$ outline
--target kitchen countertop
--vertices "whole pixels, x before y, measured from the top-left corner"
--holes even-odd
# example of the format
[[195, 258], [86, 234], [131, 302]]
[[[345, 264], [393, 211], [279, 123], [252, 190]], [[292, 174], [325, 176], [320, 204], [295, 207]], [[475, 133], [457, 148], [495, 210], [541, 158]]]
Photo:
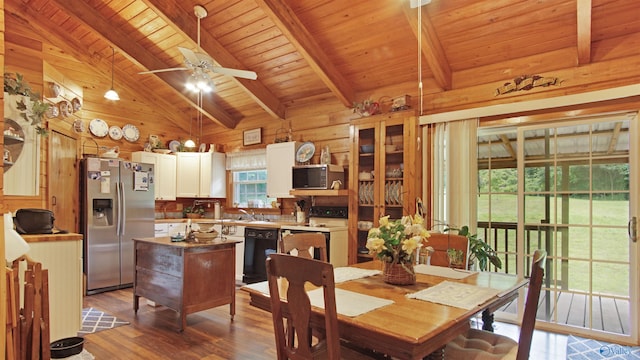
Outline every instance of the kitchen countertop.
[[167, 237], [147, 238], [134, 238], [133, 241], [139, 241], [161, 245], [171, 246], [183, 248], [202, 247], [211, 247], [223, 245], [227, 244], [231, 244], [240, 243], [240, 241], [224, 239], [217, 238], [209, 242], [193, 242], [181, 241], [177, 242], [171, 241], [171, 237], [165, 236]]
[[83, 239], [83, 235], [78, 233], [68, 233], [64, 234], [41, 234], [27, 235], [25, 234], [21, 235], [25, 240], [26, 242], [30, 243], [41, 242], [64, 241], [79, 241]]
[[[191, 219], [192, 223], [215, 223], [227, 225], [243, 226], [247, 227], [262, 228], [274, 228], [278, 229], [284, 226], [289, 226], [293, 225], [298, 226], [305, 226], [294, 222], [290, 222], [282, 221], [284, 222], [272, 221], [254, 221], [246, 220], [224, 219], [198, 218], [200, 219]], [[158, 223], [185, 223], [190, 219], [182, 218], [178, 218], [176, 219], [156, 219], [155, 222]]]

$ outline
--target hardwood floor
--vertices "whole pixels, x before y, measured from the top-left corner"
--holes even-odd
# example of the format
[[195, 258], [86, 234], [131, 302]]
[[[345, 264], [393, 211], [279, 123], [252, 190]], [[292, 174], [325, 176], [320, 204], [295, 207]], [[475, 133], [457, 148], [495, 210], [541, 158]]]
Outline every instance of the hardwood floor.
[[146, 301], [142, 301], [137, 316], [133, 311], [133, 297], [131, 288], [84, 297], [84, 307], [95, 307], [132, 324], [92, 334], [85, 335], [85, 348], [97, 359], [276, 359], [271, 315], [249, 305], [249, 297], [242, 291], [237, 291], [236, 314], [232, 322], [230, 318], [228, 305], [187, 316], [187, 328], [181, 333], [176, 331], [179, 318], [176, 312], [164, 307], [154, 307], [146, 305]]
[[[85, 348], [98, 359], [275, 359], [276, 355], [271, 318], [270, 314], [249, 305], [249, 298], [244, 291], [237, 291], [236, 312], [234, 320], [230, 320], [228, 305], [187, 316], [187, 328], [181, 333], [177, 331], [179, 316], [172, 310], [162, 307], [147, 306], [145, 300], [141, 300], [141, 306], [136, 316], [133, 311], [133, 297], [131, 288], [84, 297], [84, 307], [95, 307], [130, 323], [131, 324], [85, 336]], [[535, 330], [530, 359], [565, 359], [566, 336]], [[508, 324], [495, 323], [495, 332], [517, 339], [519, 331], [517, 326]]]

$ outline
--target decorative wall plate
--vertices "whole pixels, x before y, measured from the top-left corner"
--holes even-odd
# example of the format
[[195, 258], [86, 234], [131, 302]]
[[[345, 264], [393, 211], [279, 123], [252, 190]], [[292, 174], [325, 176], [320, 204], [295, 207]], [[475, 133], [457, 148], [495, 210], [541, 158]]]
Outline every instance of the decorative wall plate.
[[65, 100], [58, 102], [58, 106], [60, 111], [60, 115], [64, 118], [65, 118], [71, 115], [72, 111], [72, 106], [70, 102]]
[[96, 118], [91, 121], [89, 125], [89, 129], [91, 133], [95, 136], [99, 137], [103, 137], [107, 135], [109, 130], [109, 128], [107, 124], [104, 120]]
[[62, 86], [54, 82], [50, 82], [48, 83], [49, 91], [48, 97], [55, 98], [61, 96], [64, 92]]
[[176, 140], [171, 140], [168, 146], [170, 150], [174, 153], [178, 152], [180, 146], [180, 142]]
[[124, 138], [128, 141], [133, 142], [137, 141], [139, 138], [139, 131], [137, 127], [131, 124], [126, 124], [122, 129]]
[[50, 105], [50, 106], [46, 112], [46, 116], [49, 118], [54, 118], [58, 117], [60, 113], [57, 105]]
[[116, 140], [120, 140], [123, 136], [123, 132], [121, 128], [117, 126], [111, 126], [109, 129], [109, 135], [111, 139]]
[[80, 99], [76, 97], [77, 98], [73, 98], [71, 102], [72, 108], [72, 112], [76, 112], [80, 110], [82, 106]]
[[73, 128], [75, 132], [80, 133], [81, 133], [85, 131], [85, 126], [84, 122], [80, 119], [76, 119], [73, 124]]
[[296, 153], [296, 160], [301, 163], [309, 161], [314, 154], [315, 150], [315, 145], [311, 142], [306, 142], [301, 145]]

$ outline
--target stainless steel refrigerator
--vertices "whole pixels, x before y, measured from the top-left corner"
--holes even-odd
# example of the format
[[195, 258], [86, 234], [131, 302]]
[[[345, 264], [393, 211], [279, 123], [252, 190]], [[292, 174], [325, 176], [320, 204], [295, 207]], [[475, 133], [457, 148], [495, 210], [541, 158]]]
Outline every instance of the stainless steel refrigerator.
[[154, 236], [154, 196], [153, 165], [125, 161], [117, 159], [88, 158], [81, 160], [82, 200], [81, 227], [84, 238], [84, 270], [86, 277], [86, 293], [91, 294], [131, 286], [133, 282], [134, 272], [133, 238]]

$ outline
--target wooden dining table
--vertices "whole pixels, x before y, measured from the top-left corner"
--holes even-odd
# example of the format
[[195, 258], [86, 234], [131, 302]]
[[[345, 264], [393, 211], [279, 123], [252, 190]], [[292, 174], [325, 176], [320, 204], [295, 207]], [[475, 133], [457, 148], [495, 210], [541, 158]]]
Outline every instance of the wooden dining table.
[[[385, 283], [381, 274], [338, 283], [335, 288], [394, 301], [393, 303], [353, 317], [338, 314], [340, 338], [353, 343], [358, 346], [369, 349], [400, 359], [422, 359], [435, 352], [442, 351], [446, 344], [469, 329], [471, 317], [483, 311], [492, 312], [518, 297], [518, 290], [528, 282], [516, 276], [490, 272], [477, 272], [463, 279], [453, 279], [439, 276], [417, 273], [416, 284], [399, 286]], [[408, 295], [434, 286], [446, 280], [499, 290], [499, 294], [470, 309], [466, 309], [418, 299], [407, 298]], [[269, 288], [266, 284], [252, 284], [241, 288], [250, 294], [250, 304], [270, 312]], [[312, 327], [324, 328], [323, 308], [313, 307]], [[376, 260], [352, 265], [350, 266], [363, 269], [382, 269], [382, 263]], [[284, 282], [280, 287], [287, 287]]]

